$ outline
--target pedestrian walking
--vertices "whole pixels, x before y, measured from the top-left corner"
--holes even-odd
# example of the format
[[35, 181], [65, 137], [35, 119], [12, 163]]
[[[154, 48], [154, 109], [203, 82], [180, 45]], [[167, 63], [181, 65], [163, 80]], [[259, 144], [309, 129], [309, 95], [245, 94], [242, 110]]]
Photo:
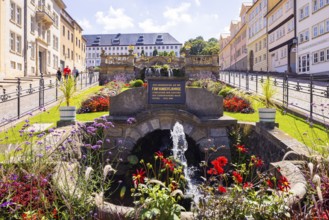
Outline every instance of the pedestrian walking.
[[66, 68], [64, 68], [64, 71], [63, 69], [65, 79], [69, 79], [68, 78], [71, 73], [71, 70], [67, 64]]
[[75, 79], [77, 79], [79, 77], [79, 73], [78, 68], [77, 70], [75, 66], [72, 72]]
[[56, 74], [56, 76], [58, 81], [61, 81], [62, 75], [61, 69], [59, 67]]

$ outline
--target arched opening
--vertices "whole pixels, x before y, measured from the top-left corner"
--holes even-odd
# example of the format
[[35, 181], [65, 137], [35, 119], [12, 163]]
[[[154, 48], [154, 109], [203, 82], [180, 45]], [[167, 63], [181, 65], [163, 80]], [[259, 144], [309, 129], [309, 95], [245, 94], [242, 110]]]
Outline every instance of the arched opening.
[[[124, 167], [121, 168], [126, 170], [120, 175], [116, 175], [116, 180], [111, 188], [114, 189], [118, 189], [114, 194], [110, 195], [105, 195], [109, 200], [110, 202], [118, 205], [133, 206], [133, 199], [131, 196], [130, 189], [133, 188], [132, 175], [136, 173], [136, 169], [139, 169], [143, 167], [139, 162], [143, 159], [145, 164], [149, 163], [153, 165], [155, 161], [154, 158], [155, 153], [159, 151], [163, 152], [164, 156], [168, 157], [172, 155], [172, 147], [173, 143], [171, 139], [170, 130], [162, 130], [158, 129], [147, 134], [143, 137], [138, 140], [134, 148], [129, 154], [134, 157], [136, 157], [135, 163], [128, 164]], [[199, 167], [199, 164], [204, 157], [203, 153], [200, 151], [198, 146], [194, 140], [186, 134], [186, 139], [188, 143], [188, 149], [185, 154], [189, 167]], [[124, 198], [120, 198], [120, 192], [123, 187], [125, 188], [125, 194]], [[119, 185], [115, 183], [121, 180], [121, 184]], [[196, 176], [200, 176], [200, 173], [196, 173]]]
[[[152, 162], [154, 158], [154, 154], [158, 151], [162, 151], [166, 157], [172, 155], [172, 149], [173, 143], [171, 139], [170, 130], [156, 130], [147, 134], [142, 138], [138, 140], [131, 154], [136, 156], [139, 160], [143, 159], [146, 163], [147, 162], [153, 163]], [[202, 155], [195, 141], [190, 137], [186, 134], [186, 138], [188, 145], [188, 149], [185, 153], [186, 158], [189, 166], [198, 166], [202, 159]]]

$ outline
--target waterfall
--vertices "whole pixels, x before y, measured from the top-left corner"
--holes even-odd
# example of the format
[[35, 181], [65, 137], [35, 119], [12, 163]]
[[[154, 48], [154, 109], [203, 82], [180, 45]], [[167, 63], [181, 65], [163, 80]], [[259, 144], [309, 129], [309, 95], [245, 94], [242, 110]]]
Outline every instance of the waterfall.
[[171, 132], [171, 136], [173, 143], [173, 155], [174, 159], [180, 163], [183, 167], [183, 171], [185, 179], [186, 179], [187, 183], [186, 193], [185, 194], [194, 196], [194, 202], [198, 204], [198, 199], [200, 198], [200, 194], [197, 188], [197, 184], [192, 184], [191, 176], [193, 173], [193, 168], [189, 168], [187, 162], [187, 160], [185, 156], [185, 152], [187, 151], [188, 147], [187, 141], [186, 141], [184, 129], [183, 125], [178, 122], [176, 122]]
[[173, 70], [172, 69], [168, 69], [168, 77], [172, 77], [173, 75]]

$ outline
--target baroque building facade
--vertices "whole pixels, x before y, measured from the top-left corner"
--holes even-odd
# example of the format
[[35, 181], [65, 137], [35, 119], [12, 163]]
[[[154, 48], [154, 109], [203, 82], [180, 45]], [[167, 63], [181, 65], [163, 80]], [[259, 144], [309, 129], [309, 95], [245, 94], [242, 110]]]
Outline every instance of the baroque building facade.
[[131, 52], [128, 51], [133, 48], [132, 53], [138, 56], [144, 55], [145, 56], [152, 56], [155, 49], [159, 52], [166, 52], [168, 53], [172, 51], [174, 52], [176, 57], [180, 57], [180, 50], [182, 46], [182, 43], [178, 42], [175, 38], [168, 33], [145, 33], [123, 34], [117, 33], [119, 34], [110, 34], [88, 35], [84, 35], [87, 41], [86, 52], [86, 66], [91, 67], [100, 66], [101, 60], [100, 56], [103, 50], [106, 54], [111, 55], [127, 55]]
[[[0, 36], [0, 79], [9, 78], [35, 76], [55, 74], [60, 64], [61, 57], [60, 44], [61, 22], [61, 13], [65, 10], [66, 6], [63, 0], [29, 0], [25, 1], [15, 0], [0, 0], [0, 25], [1, 29]], [[81, 55], [83, 62], [85, 64], [84, 56]], [[83, 31], [79, 26], [79, 31]]]
[[[237, 57], [243, 57], [236, 42], [239, 42], [239, 38], [236, 39], [236, 28], [235, 21], [231, 22], [230, 34], [221, 34], [219, 42], [221, 48], [219, 61], [221, 70], [240, 70], [262, 72], [273, 72], [295, 74], [329, 74], [328, 65], [329, 67], [329, 20], [328, 16], [329, 12], [329, 0], [253, 0], [250, 4], [246, 12], [246, 20], [247, 50], [247, 67], [241, 65], [241, 61]], [[241, 6], [240, 19], [240, 28], [242, 28], [242, 13], [245, 3]]]

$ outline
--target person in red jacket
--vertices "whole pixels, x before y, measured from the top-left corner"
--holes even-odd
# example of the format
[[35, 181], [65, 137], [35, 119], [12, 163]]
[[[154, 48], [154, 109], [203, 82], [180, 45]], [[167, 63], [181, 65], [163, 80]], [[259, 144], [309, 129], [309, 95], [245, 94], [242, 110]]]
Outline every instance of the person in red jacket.
[[65, 69], [64, 67], [63, 73], [65, 78], [67, 79], [68, 77], [71, 73], [71, 70], [67, 65]]

